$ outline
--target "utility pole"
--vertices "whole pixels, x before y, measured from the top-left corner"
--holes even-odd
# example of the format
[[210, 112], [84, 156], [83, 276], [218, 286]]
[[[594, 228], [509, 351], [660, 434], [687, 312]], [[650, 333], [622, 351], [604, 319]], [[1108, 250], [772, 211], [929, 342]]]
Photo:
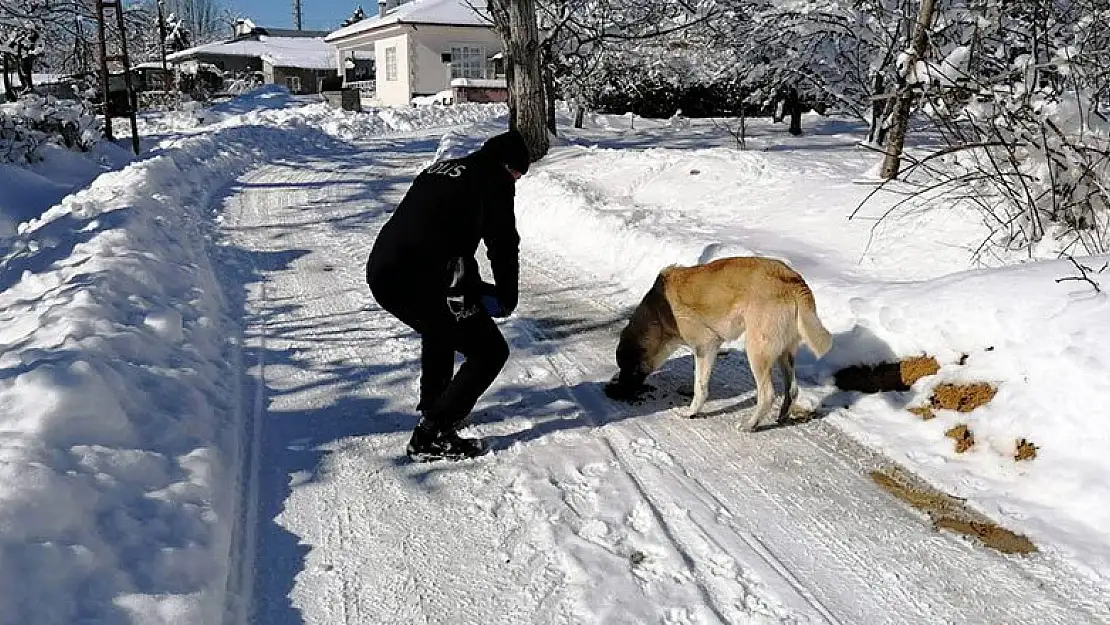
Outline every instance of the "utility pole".
[[295, 29], [298, 30], [302, 30], [302, 21], [301, 0], [293, 0], [293, 14]]

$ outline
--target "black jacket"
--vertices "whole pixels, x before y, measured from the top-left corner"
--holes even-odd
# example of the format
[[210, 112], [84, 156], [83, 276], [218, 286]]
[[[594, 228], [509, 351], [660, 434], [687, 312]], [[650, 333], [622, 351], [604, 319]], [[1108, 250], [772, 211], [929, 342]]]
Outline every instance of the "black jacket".
[[467, 290], [471, 296], [479, 296], [482, 286], [475, 255], [479, 242], [484, 240], [494, 279], [496, 294], [506, 315], [515, 308], [518, 300], [519, 238], [515, 225], [514, 204], [515, 185], [513, 177], [502, 165], [482, 150], [462, 158], [437, 162], [420, 173], [401, 202], [376, 239], [367, 264], [367, 280], [373, 289], [392, 292], [431, 302], [446, 296], [452, 259], [461, 257], [466, 267]]

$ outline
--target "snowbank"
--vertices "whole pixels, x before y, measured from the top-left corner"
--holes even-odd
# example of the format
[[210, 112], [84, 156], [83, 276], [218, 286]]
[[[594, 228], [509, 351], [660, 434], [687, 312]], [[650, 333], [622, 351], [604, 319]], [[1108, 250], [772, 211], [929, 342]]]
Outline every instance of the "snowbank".
[[[816, 364], [804, 349], [799, 373], [809, 380], [811, 401], [840, 402], [831, 376], [839, 367], [929, 353], [944, 365], [938, 375], [922, 379], [909, 393], [846, 397], [850, 411], [826, 402], [831, 422], [1019, 532], [1026, 533], [1043, 548], [1062, 554], [1105, 583], [1110, 583], [1110, 455], [1110, 421], [1099, 412], [1110, 400], [1110, 303], [1084, 282], [1055, 280], [1078, 274], [1069, 262], [1042, 262], [989, 270], [967, 271], [971, 251], [984, 232], [974, 213], [955, 207], [925, 213], [910, 209], [871, 232], [872, 223], [844, 219], [867, 189], [849, 182], [870, 165], [850, 147], [821, 152], [799, 148], [796, 153], [705, 149], [603, 149], [574, 146], [556, 149], [518, 184], [517, 222], [526, 248], [565, 259], [567, 266], [625, 287], [613, 297], [624, 306], [637, 302], [662, 267], [672, 263], [691, 264], [725, 256], [755, 254], [780, 258], [800, 270], [815, 291], [822, 320], [837, 337], [833, 351]], [[999, 388], [992, 402], [968, 415], [942, 410], [927, 422], [905, 409], [925, 404], [937, 383], [952, 381], [986, 381]], [[961, 455], [943, 433], [958, 422], [968, 422], [978, 443]], [[1023, 437], [1039, 447], [1036, 459], [1014, 462], [1015, 442]], [[1079, 261], [1097, 270], [1107, 259], [1086, 258]], [[459, 141], [447, 135], [444, 148]]]
[[[91, 185], [21, 223], [0, 260], [0, 310], [6, 322], [0, 330], [0, 407], [0, 588], [0, 622], [48, 624], [91, 623], [217, 623], [236, 601], [226, 595], [240, 471], [240, 357], [235, 339], [239, 330], [210, 259], [211, 200], [234, 178], [260, 161], [340, 145], [320, 128], [344, 137], [353, 125], [361, 132], [467, 119], [468, 112], [407, 115], [352, 117], [318, 107], [241, 111], [199, 134], [167, 138], [153, 151], [119, 171], [101, 174]], [[22, 170], [3, 170], [18, 183], [35, 174]]]
[[47, 209], [72, 192], [87, 185], [100, 174], [122, 167], [133, 159], [131, 153], [108, 142], [100, 141], [88, 152], [75, 152], [53, 144], [46, 144], [38, 147], [37, 152], [39, 159], [32, 163], [0, 163], [0, 246], [4, 245], [7, 238], [14, 235], [18, 224], [40, 216]]
[[45, 623], [100, 622], [218, 622], [233, 523], [237, 460], [237, 357], [226, 340], [238, 332], [208, 258], [207, 227], [197, 207], [207, 206], [210, 195], [267, 152], [294, 151], [317, 139], [310, 134], [244, 129], [229, 129], [168, 144], [159, 154], [98, 178], [89, 188], [68, 197], [38, 218], [22, 225], [11, 250], [0, 261], [0, 308], [11, 322], [0, 334], [5, 346], [0, 365], [8, 374], [0, 384], [0, 399], [5, 415], [0, 487], [0, 585], [11, 590], [0, 597], [0, 621]]
[[[856, 397], [850, 410], [836, 410], [830, 420], [863, 442], [875, 447], [1014, 530], [1026, 534], [1043, 548], [1061, 553], [1104, 583], [1110, 582], [1110, 455], [1110, 421], [1103, 408], [1110, 400], [1110, 298], [1083, 282], [1056, 279], [1079, 275], [1068, 261], [1044, 261], [1006, 268], [964, 272], [924, 282], [905, 284], [866, 284], [841, 290], [818, 286], [818, 297], [838, 343], [820, 370], [827, 375], [843, 364], [880, 360], [883, 355], [865, 346], [878, 344], [896, 356], [934, 354], [943, 366], [937, 375], [922, 379], [907, 393]], [[923, 420], [904, 408], [927, 405], [934, 388], [944, 382], [962, 383], [987, 382], [998, 388], [992, 401], [968, 414], [937, 409], [935, 419]], [[944, 432], [961, 422], [969, 426], [975, 438], [974, 448], [958, 454]], [[1024, 438], [1037, 446], [1036, 459], [1015, 463], [1016, 441]], [[1081, 259], [1097, 271], [1109, 257]], [[1094, 276], [1104, 289], [1110, 286], [1110, 277]]]

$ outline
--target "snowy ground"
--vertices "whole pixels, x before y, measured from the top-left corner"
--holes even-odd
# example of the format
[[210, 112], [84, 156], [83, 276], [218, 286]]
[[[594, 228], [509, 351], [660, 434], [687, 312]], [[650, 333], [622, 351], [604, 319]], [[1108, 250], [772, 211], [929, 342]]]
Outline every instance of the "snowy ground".
[[[502, 325], [515, 354], [475, 416], [474, 431], [491, 439], [494, 455], [454, 465], [411, 465], [400, 454], [412, 424], [419, 343], [367, 297], [362, 266], [373, 236], [422, 164], [473, 145], [505, 122], [443, 128], [495, 117], [502, 111], [480, 107], [342, 114], [267, 91], [194, 115], [144, 119], [150, 151], [48, 209], [12, 201], [31, 213], [0, 258], [1, 370], [0, 578], [1, 623], [328, 623], [493, 622], [516, 623], [1110, 623], [1110, 514], [1105, 481], [1110, 425], [1094, 407], [1106, 401], [1106, 300], [1081, 282], [1054, 282], [1071, 273], [1066, 262], [963, 272], [983, 232], [970, 211], [906, 212], [878, 225], [844, 218], [869, 189], [852, 183], [871, 167], [874, 158], [854, 147], [858, 128], [825, 120], [800, 139], [759, 123], [745, 153], [712, 126], [600, 117], [554, 152], [518, 185], [518, 216], [526, 257], [521, 311]], [[662, 265], [752, 252], [784, 258], [806, 275], [837, 345], [828, 357], [801, 367], [805, 397], [829, 418], [753, 434], [735, 432], [736, 412], [751, 408], [752, 386], [741, 349], [725, 358], [714, 377], [709, 420], [690, 422], [669, 410], [687, 401], [691, 361], [681, 353], [657, 377], [655, 398], [634, 408], [607, 401], [598, 386], [611, 374], [614, 339], [628, 311]], [[871, 484], [865, 470], [883, 461], [880, 451], [1038, 543], [1039, 554], [1007, 557], [943, 532]], [[858, 397], [835, 393], [828, 380], [838, 365], [923, 352], [935, 353], [946, 366], [901, 396]], [[961, 456], [943, 435], [955, 414], [924, 422], [908, 413], [940, 381], [965, 378], [998, 383], [998, 397], [969, 417], [980, 444]], [[1017, 436], [1040, 446], [1036, 460], [1018, 465], [1008, 456]]]

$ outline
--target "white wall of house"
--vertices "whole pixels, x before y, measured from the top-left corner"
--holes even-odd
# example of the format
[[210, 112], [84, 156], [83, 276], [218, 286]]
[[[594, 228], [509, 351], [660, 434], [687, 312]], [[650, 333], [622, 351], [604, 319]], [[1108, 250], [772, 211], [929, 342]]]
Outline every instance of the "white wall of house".
[[[451, 66], [442, 62], [442, 54], [460, 45], [481, 49], [483, 59], [501, 51], [500, 39], [491, 28], [423, 25], [416, 26], [402, 24], [388, 27], [379, 31], [355, 36], [347, 40], [336, 42], [338, 66], [342, 67], [342, 60], [349, 51], [356, 50], [368, 52], [372, 45], [375, 62], [376, 95], [372, 104], [386, 106], [409, 106], [412, 96], [433, 94], [450, 88]], [[388, 80], [390, 48], [395, 51], [397, 73], [394, 80]]]
[[433, 94], [449, 88], [451, 77], [451, 66], [442, 62], [442, 53], [451, 52], [452, 48], [462, 45], [481, 48], [485, 59], [501, 50], [500, 39], [492, 29], [483, 28], [446, 27], [425, 25], [420, 27], [410, 35], [410, 70], [412, 78], [412, 91], [417, 94]]
[[[412, 92], [410, 59], [411, 55], [408, 34], [402, 34], [380, 39], [375, 42], [375, 56], [377, 92], [377, 99], [382, 106], [404, 106], [409, 104]], [[393, 66], [397, 70], [395, 75], [390, 73]], [[395, 53], [395, 63], [390, 60]]]

